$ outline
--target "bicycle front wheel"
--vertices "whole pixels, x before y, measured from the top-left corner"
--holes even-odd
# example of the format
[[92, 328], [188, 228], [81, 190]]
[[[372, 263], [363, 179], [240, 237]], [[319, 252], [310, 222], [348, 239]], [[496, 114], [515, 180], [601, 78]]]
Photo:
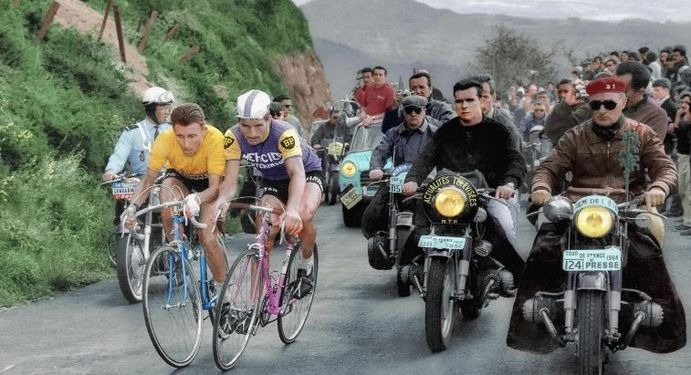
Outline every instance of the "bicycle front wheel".
[[214, 359], [218, 368], [224, 371], [228, 370], [236, 364], [247, 345], [255, 327], [259, 313], [261, 292], [263, 287], [261, 271], [255, 250], [248, 250], [236, 259], [226, 276], [226, 279], [220, 293], [214, 316], [213, 347]]
[[282, 293], [282, 305], [278, 320], [277, 326], [280, 339], [286, 344], [292, 343], [301, 332], [308, 317], [314, 297], [317, 285], [318, 267], [318, 253], [316, 243], [313, 252], [313, 264], [311, 273], [305, 276], [299, 275], [298, 270], [299, 259], [302, 259], [301, 248], [297, 245], [292, 253], [288, 265], [285, 277], [285, 281]]
[[166, 246], [161, 248], [154, 252], [147, 263], [144, 279], [143, 290], [143, 311], [146, 325], [151, 341], [158, 353], [165, 362], [174, 367], [183, 367], [189, 365], [195, 357], [201, 343], [202, 329], [202, 306], [197, 281], [191, 265], [188, 261], [182, 261], [181, 254], [178, 249]]

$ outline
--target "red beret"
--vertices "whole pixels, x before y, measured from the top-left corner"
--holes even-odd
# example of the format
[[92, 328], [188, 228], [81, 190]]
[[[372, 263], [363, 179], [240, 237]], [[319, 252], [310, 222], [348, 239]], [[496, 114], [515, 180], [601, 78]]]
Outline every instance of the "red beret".
[[604, 77], [589, 82], [586, 86], [586, 90], [587, 94], [591, 96], [596, 94], [608, 92], [624, 93], [626, 89], [626, 83], [619, 79], [614, 77]]

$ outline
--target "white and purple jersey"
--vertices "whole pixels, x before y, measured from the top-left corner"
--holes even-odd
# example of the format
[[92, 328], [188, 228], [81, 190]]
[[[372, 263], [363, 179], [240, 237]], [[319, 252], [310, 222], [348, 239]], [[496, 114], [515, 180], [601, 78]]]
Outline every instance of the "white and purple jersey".
[[239, 123], [226, 131], [224, 147], [226, 160], [246, 160], [262, 173], [262, 177], [268, 180], [288, 180], [289, 176], [284, 165], [287, 158], [301, 156], [306, 173], [321, 170], [321, 162], [314, 150], [306, 142], [302, 142], [297, 132], [290, 124], [277, 122], [272, 120], [268, 134], [265, 140], [256, 145], [251, 145], [243, 135]]

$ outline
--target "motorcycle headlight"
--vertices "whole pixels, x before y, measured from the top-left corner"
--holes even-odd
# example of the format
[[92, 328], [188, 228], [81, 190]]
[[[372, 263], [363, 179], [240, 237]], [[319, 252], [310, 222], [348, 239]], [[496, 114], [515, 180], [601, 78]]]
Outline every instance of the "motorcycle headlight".
[[583, 235], [590, 238], [602, 238], [610, 232], [614, 225], [614, 216], [607, 208], [596, 206], [591, 207], [584, 207], [576, 214], [575, 221], [575, 225], [578, 231]]
[[555, 223], [565, 220], [570, 220], [573, 210], [573, 206], [570, 200], [562, 196], [557, 195], [553, 197], [546, 201], [544, 205], [543, 212], [546, 218], [552, 222]]
[[357, 172], [357, 166], [352, 162], [349, 161], [344, 163], [341, 167], [341, 173], [346, 177], [350, 177], [354, 176]]
[[457, 189], [452, 187], [447, 187], [441, 189], [437, 194], [434, 200], [434, 206], [437, 212], [441, 215], [449, 218], [458, 216], [464, 210], [466, 199], [464, 193]]

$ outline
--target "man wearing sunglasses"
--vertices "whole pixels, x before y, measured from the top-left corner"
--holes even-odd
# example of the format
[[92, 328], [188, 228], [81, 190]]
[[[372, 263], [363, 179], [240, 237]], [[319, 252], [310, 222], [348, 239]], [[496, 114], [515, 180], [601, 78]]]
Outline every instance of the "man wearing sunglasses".
[[[665, 154], [661, 140], [649, 126], [623, 116], [623, 112], [627, 104], [627, 87], [624, 81], [614, 77], [605, 77], [589, 82], [586, 87], [593, 118], [567, 131], [548, 157], [536, 170], [532, 182], [532, 202], [540, 206], [551, 197], [553, 189], [557, 188], [567, 172], [572, 171], [573, 177], [570, 186], [581, 190], [568, 190], [564, 193], [573, 203], [589, 193], [589, 189], [613, 189], [610, 198], [622, 203], [626, 198], [622, 191], [626, 187], [623, 169], [620, 163], [621, 156], [633, 156], [637, 159], [639, 167], [630, 173], [628, 189], [632, 197], [644, 194], [647, 210], [663, 203], [667, 195], [677, 187], [677, 171], [671, 159]], [[667, 271], [662, 254], [661, 245], [650, 231], [629, 226], [629, 250], [627, 263], [623, 270], [623, 287], [642, 290], [664, 309], [664, 320], [658, 328], [642, 329], [637, 333], [631, 346], [659, 353], [668, 353], [683, 347], [686, 343], [684, 310]], [[528, 328], [523, 316], [523, 303], [538, 291], [559, 289], [559, 278], [545, 276], [552, 270], [561, 269], [561, 238], [566, 227], [546, 221], [538, 230], [514, 305], [506, 344], [515, 349], [544, 353], [554, 350], [554, 340], [545, 329]], [[638, 151], [623, 152], [625, 140], [631, 134], [637, 137]]]
[[[388, 130], [377, 147], [373, 151], [370, 161], [370, 167], [369, 178], [375, 181], [381, 180], [384, 175], [383, 169], [387, 159], [392, 158], [394, 167], [404, 164], [412, 164], [420, 153], [423, 148], [431, 139], [437, 128], [426, 116], [427, 99], [418, 95], [411, 95], [404, 98], [401, 102], [404, 121], [397, 126]], [[378, 231], [387, 229], [387, 196], [388, 189], [386, 184], [380, 184], [380, 188], [371, 201], [363, 214], [362, 229], [364, 236], [369, 239], [375, 235]]]

